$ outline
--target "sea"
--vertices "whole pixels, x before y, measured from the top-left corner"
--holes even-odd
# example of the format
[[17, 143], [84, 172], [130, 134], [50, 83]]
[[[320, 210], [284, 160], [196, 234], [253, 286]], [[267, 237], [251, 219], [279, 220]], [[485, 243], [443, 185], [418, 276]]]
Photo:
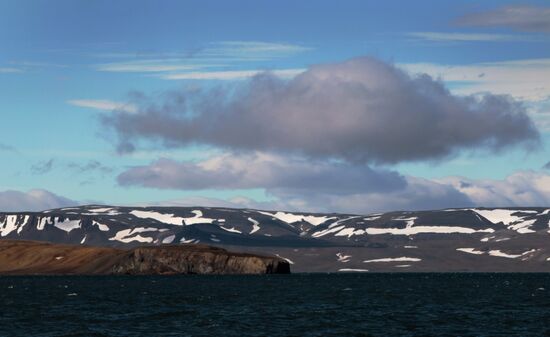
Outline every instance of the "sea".
[[0, 277], [0, 336], [550, 336], [550, 274], [422, 273], [382, 273], [378, 274], [307, 274], [244, 276], [206, 276], [192, 275], [170, 276], [41, 276]]

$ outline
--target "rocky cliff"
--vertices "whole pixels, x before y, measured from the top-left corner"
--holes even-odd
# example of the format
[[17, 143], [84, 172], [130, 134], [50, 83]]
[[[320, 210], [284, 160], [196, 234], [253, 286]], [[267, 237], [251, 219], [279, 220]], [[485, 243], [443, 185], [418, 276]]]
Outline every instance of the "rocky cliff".
[[123, 249], [55, 244], [43, 242], [10, 240], [0, 240], [0, 274], [9, 275], [57, 274], [62, 275], [72, 274], [93, 275], [120, 275], [199, 274], [259, 274], [290, 273], [289, 263], [277, 257], [260, 256], [252, 254], [242, 254], [230, 252], [224, 249], [202, 245], [191, 245], [140, 247], [130, 249]]

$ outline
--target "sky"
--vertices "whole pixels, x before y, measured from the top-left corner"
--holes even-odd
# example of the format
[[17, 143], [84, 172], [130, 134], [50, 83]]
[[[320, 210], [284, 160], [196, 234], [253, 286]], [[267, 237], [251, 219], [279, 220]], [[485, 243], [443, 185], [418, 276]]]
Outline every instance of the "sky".
[[456, 207], [548, 206], [550, 202], [550, 4], [546, 1], [333, 1], [150, 1], [8, 0], [0, 2], [0, 157], [0, 211], [38, 210], [84, 204], [213, 206], [244, 207], [309, 212], [364, 213]]

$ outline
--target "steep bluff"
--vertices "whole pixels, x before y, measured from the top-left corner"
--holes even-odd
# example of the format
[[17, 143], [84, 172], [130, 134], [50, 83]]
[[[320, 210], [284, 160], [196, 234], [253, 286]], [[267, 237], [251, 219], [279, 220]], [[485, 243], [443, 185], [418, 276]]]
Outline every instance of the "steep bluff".
[[71, 274], [88, 275], [149, 275], [172, 274], [259, 274], [290, 273], [289, 263], [276, 257], [263, 256], [230, 252], [224, 249], [202, 245], [157, 246], [153, 247], [146, 246], [130, 249], [123, 249], [55, 244], [45, 242], [10, 240], [0, 240], [0, 274], [9, 275], [67, 275]]
[[160, 246], [142, 247], [133, 249], [112, 268], [114, 274], [257, 274], [290, 273], [290, 268], [288, 262], [278, 258], [228, 252], [224, 249], [199, 245], [190, 245], [186, 246]]

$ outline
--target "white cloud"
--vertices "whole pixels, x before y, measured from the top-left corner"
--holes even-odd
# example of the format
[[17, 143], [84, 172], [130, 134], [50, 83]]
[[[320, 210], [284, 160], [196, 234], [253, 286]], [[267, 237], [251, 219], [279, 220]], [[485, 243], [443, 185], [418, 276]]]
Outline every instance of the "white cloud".
[[[182, 59], [152, 59], [150, 60], [142, 60], [121, 62], [107, 63], [96, 65], [96, 69], [100, 71], [111, 72], [159, 72], [182, 71], [187, 71], [207, 67], [207, 65], [191, 64]], [[208, 65], [210, 67], [217, 65]]]
[[501, 180], [489, 179], [481, 179], [477, 180], [461, 177], [449, 177], [438, 180], [439, 183], [446, 184], [452, 186], [469, 197], [476, 205], [489, 207], [508, 206], [516, 206], [520, 207], [533, 206], [548, 206], [550, 203], [550, 175], [544, 172], [528, 170], [529, 171], [517, 171]]
[[[201, 72], [193, 72], [161, 75], [161, 78], [171, 80], [233, 80], [249, 78], [261, 73], [265, 73], [265, 70], [238, 70], [234, 71], [223, 71]], [[271, 70], [269, 72], [279, 77], [286, 78], [291, 78], [305, 71], [305, 69], [284, 69], [280, 70]]]
[[168, 201], [166, 205], [199, 205], [204, 202], [208, 205], [302, 211], [325, 212], [362, 213], [403, 209], [423, 209], [468, 206], [473, 205], [469, 199], [450, 185], [413, 177], [404, 177], [393, 171], [374, 169], [361, 165], [352, 165], [330, 162], [312, 162], [305, 159], [293, 158], [263, 153], [253, 154], [226, 154], [195, 162], [180, 162], [164, 159], [154, 162], [149, 165], [130, 168], [118, 177], [119, 184], [126, 186], [138, 186], [161, 189], [202, 190], [206, 189], [219, 190], [265, 189], [267, 195], [272, 197], [272, 201], [260, 202], [244, 197], [225, 200], [195, 197]]
[[227, 200], [204, 197], [191, 197], [165, 202], [166, 205], [202, 205], [230, 207], [241, 207], [318, 212], [362, 213], [402, 210], [423, 210], [457, 207], [513, 207], [546, 206], [550, 204], [550, 173], [543, 171], [517, 171], [503, 179], [474, 179], [452, 176], [439, 179], [426, 179], [408, 175], [401, 175], [394, 171], [374, 169], [361, 165], [345, 165], [333, 162], [314, 162], [264, 153], [253, 154], [224, 154], [200, 161], [177, 162], [172, 160], [159, 160], [148, 165], [130, 168], [118, 177], [119, 184], [127, 186], [137, 186], [161, 189], [171, 189], [188, 191], [263, 189], [272, 201], [258, 202], [244, 196]]
[[0, 73], [19, 73], [24, 71], [20, 69], [19, 68], [7, 67], [0, 67]]
[[67, 103], [75, 106], [87, 108], [104, 111], [115, 111], [113, 110], [130, 113], [134, 113], [137, 111], [137, 107], [132, 104], [118, 102], [107, 100], [80, 99], [75, 100], [71, 100], [67, 101]]
[[32, 211], [40, 211], [55, 208], [67, 207], [77, 205], [78, 203], [74, 201], [45, 190], [39, 189], [35, 189], [27, 192], [23, 192], [10, 190], [0, 192], [0, 212]]
[[[166, 148], [186, 147], [195, 144], [238, 150], [278, 151], [320, 158], [337, 158], [352, 162], [379, 162], [392, 163], [446, 158], [464, 150], [488, 149], [497, 151], [509, 146], [522, 145], [529, 147], [538, 143], [539, 134], [522, 106], [508, 97], [489, 95], [459, 97], [450, 93], [444, 84], [425, 76], [411, 76], [393, 65], [372, 58], [364, 57], [336, 63], [315, 65], [292, 79], [284, 81], [275, 74], [267, 72], [254, 77], [248, 82], [230, 88], [221, 86], [201, 91], [176, 90], [151, 99], [137, 92], [140, 114], [111, 114], [102, 116], [103, 125], [116, 133], [119, 152], [133, 152], [140, 140], [161, 141]], [[225, 79], [254, 74], [223, 73]], [[206, 78], [219, 78], [221, 74], [217, 74]], [[192, 78], [205, 78], [203, 73]]]
[[501, 94], [510, 95], [517, 99], [533, 101], [541, 101], [550, 97], [550, 57], [541, 59], [531, 59], [497, 62], [478, 63], [465, 65], [451, 65], [428, 63], [400, 64], [401, 67], [412, 73], [426, 73], [432, 77], [439, 78], [447, 82], [454, 82], [462, 84], [450, 87], [455, 94], [467, 95], [483, 92], [489, 92], [493, 94]]
[[521, 31], [550, 33], [550, 7], [535, 6], [527, 5], [514, 5], [512, 6], [506, 6], [483, 12], [473, 13], [464, 16], [458, 20], [459, 24], [467, 26], [502, 27], [505, 27]]
[[407, 186], [402, 189], [381, 193], [354, 193], [350, 194], [332, 193], [325, 193], [293, 194], [282, 189], [266, 191], [274, 200], [261, 202], [245, 197], [236, 197], [226, 200], [204, 197], [189, 197], [157, 203], [157, 205], [192, 206], [203, 205], [225, 207], [239, 207], [276, 210], [323, 212], [337, 212], [357, 214], [367, 214], [373, 212], [404, 210], [424, 210], [448, 208], [473, 207], [546, 207], [550, 204], [550, 175], [540, 171], [518, 171], [501, 180], [491, 179], [472, 179], [460, 177], [449, 177], [435, 180], [423, 179], [415, 177], [407, 176]]
[[271, 58], [288, 56], [299, 53], [311, 50], [311, 48], [299, 45], [286, 43], [279, 43], [256, 41], [224, 41], [215, 43], [209, 48], [205, 49], [204, 54], [209, 55], [219, 55], [228, 57], [232, 57], [236, 56], [241, 57], [267, 57]]
[[[204, 47], [186, 52], [154, 53], [109, 53], [99, 55], [103, 57], [120, 59], [124, 58], [130, 58], [126, 61], [98, 64], [94, 66], [96, 70], [108, 72], [167, 73], [190, 71], [208, 68], [225, 67], [243, 62], [262, 61], [291, 56], [295, 54], [311, 50], [311, 48], [299, 45], [287, 43], [278, 43], [258, 41], [223, 41], [208, 44]], [[232, 76], [239, 78], [248, 77], [243, 71], [233, 70]], [[215, 76], [224, 79], [231, 75], [224, 73], [213, 73], [205, 76]], [[182, 76], [201, 77], [200, 74], [191, 73]]]
[[459, 33], [453, 32], [449, 33], [443, 32], [412, 32], [405, 34], [408, 36], [415, 39], [431, 41], [438, 42], [467, 42], [482, 41], [486, 42], [491, 41], [519, 41], [517, 40], [525, 41], [526, 37], [522, 35], [502, 34], [473, 33]]

